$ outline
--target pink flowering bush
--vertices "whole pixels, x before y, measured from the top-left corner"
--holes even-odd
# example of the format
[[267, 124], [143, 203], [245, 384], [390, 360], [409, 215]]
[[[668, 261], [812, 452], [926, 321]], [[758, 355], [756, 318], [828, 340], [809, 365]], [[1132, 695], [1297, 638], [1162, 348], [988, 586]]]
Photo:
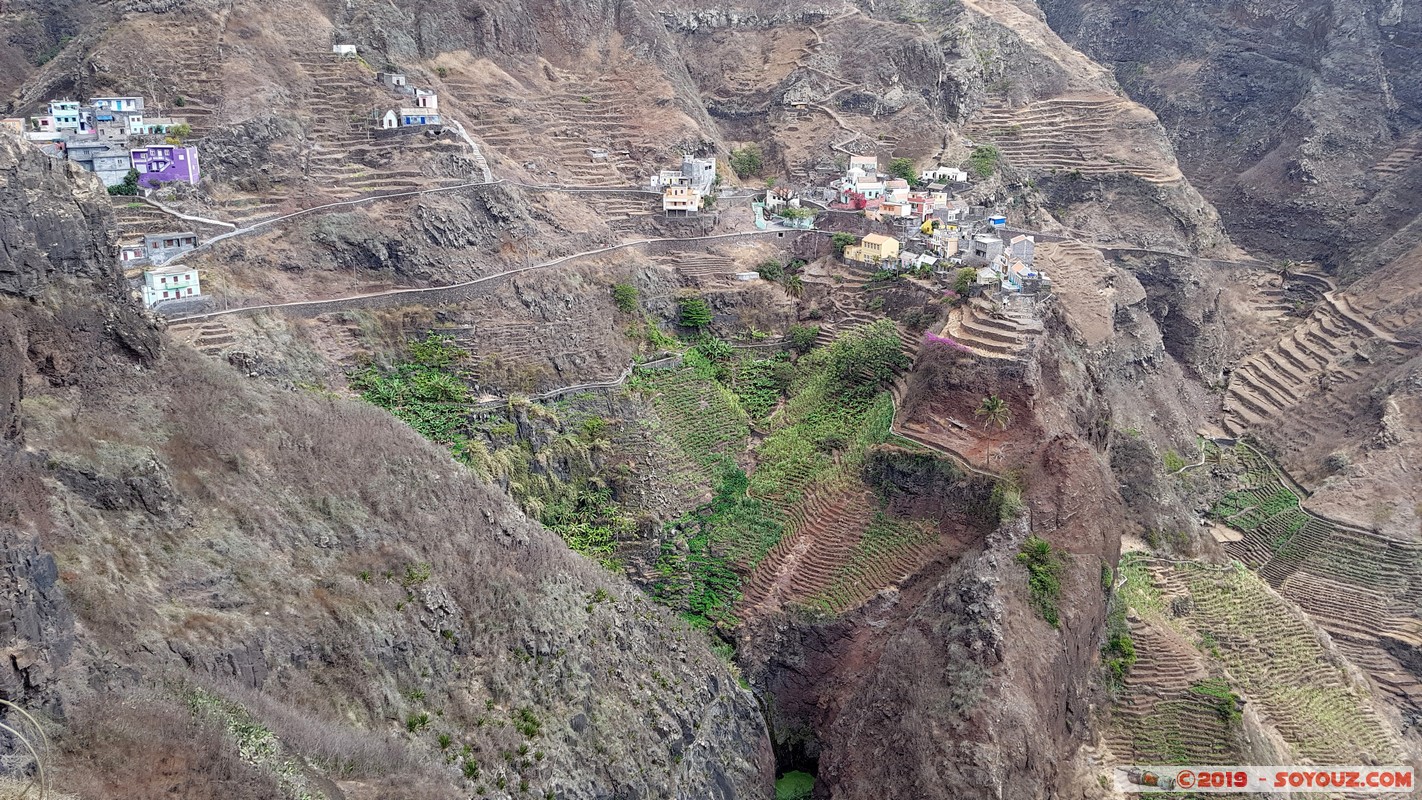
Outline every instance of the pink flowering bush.
[[938, 335], [930, 332], [925, 332], [923, 339], [924, 346], [933, 346], [946, 347], [966, 353], [974, 352], [968, 347], [950, 337]]

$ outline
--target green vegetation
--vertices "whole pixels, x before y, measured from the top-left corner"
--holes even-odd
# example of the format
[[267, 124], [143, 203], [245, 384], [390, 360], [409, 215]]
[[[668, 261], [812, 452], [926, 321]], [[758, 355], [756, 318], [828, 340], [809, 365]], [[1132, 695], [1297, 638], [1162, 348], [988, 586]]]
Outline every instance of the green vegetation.
[[729, 162], [731, 167], [738, 177], [743, 179], [758, 175], [763, 171], [763, 156], [761, 148], [757, 144], [751, 143], [741, 148], [731, 150]]
[[801, 325], [797, 324], [790, 326], [787, 332], [787, 339], [793, 349], [800, 353], [806, 353], [815, 346], [821, 330], [819, 326], [811, 325]]
[[679, 322], [682, 326], [697, 329], [704, 329], [712, 323], [712, 313], [708, 303], [700, 297], [687, 296], [678, 299], [679, 314]]
[[[510, 493], [527, 513], [561, 535], [571, 548], [610, 567], [616, 541], [634, 528], [636, 523], [612, 500], [611, 490], [597, 483], [593, 453], [605, 447], [606, 421], [597, 416], [567, 421], [566, 430], [536, 451], [532, 441], [518, 435], [518, 428], [511, 419], [474, 422], [466, 378], [469, 355], [449, 338], [432, 334], [408, 344], [408, 360], [387, 369], [371, 366], [349, 375], [350, 385], [364, 400], [387, 410], [427, 438], [449, 447], [456, 459], [490, 479], [504, 480]], [[558, 429], [563, 423], [552, 409], [523, 401], [516, 405], [511, 401], [506, 413], [513, 415], [518, 411]], [[571, 472], [565, 479], [545, 467], [550, 463], [564, 463]]]
[[978, 273], [976, 269], [971, 267], [963, 267], [958, 270], [956, 274], [953, 287], [953, 291], [961, 298], [967, 298], [970, 294], [978, 278]]
[[[674, 372], [650, 371], [639, 376], [640, 385], [649, 391], [673, 441], [707, 472], [714, 487], [713, 500], [671, 524], [657, 567], [660, 577], [652, 593], [662, 602], [679, 609], [694, 626], [728, 628], [736, 624], [730, 610], [740, 595], [740, 575], [754, 568], [784, 535], [788, 512], [813, 488], [859, 477], [868, 447], [888, 439], [893, 412], [892, 398], [864, 376], [874, 376], [881, 365], [899, 363], [874, 344], [893, 329], [891, 324], [840, 339], [829, 348], [816, 349], [792, 362], [786, 353], [769, 358], [742, 357], [716, 364], [694, 349], [686, 355], [685, 368]], [[762, 419], [769, 431], [754, 450], [757, 466], [750, 475], [733, 461], [748, 440], [750, 421]], [[850, 373], [854, 381], [848, 386], [837, 376]], [[889, 333], [897, 355], [897, 335]], [[905, 532], [884, 528], [886, 536]]]
[[836, 256], [842, 257], [847, 247], [858, 242], [858, 237], [848, 233], [841, 232], [832, 234], [831, 241]]
[[518, 709], [513, 715], [514, 728], [527, 738], [533, 738], [541, 734], [542, 724], [530, 707], [525, 706]]
[[996, 169], [1000, 158], [1000, 151], [995, 145], [981, 145], [974, 148], [969, 157], [970, 169], [980, 178], [985, 179], [991, 176]]
[[1012, 420], [1012, 413], [1008, 404], [997, 395], [991, 395], [983, 399], [975, 410], [974, 415], [984, 420], [984, 424], [994, 424], [1004, 431]]
[[619, 311], [630, 314], [635, 312], [638, 307], [639, 294], [638, 290], [633, 284], [623, 282], [612, 285], [612, 296], [615, 304]]
[[1058, 604], [1061, 592], [1061, 577], [1065, 563], [1048, 541], [1034, 535], [1027, 538], [1017, 556], [1017, 560], [1027, 569], [1029, 591], [1031, 604], [1046, 621], [1054, 627], [1060, 627]]
[[1170, 473], [1177, 473], [1184, 469], [1186, 462], [1178, 453], [1173, 450], [1166, 450], [1163, 456], [1163, 461], [1165, 469]]
[[829, 349], [828, 370], [830, 377], [836, 384], [837, 393], [851, 397], [864, 397], [874, 394], [882, 384], [893, 379], [896, 373], [910, 366], [907, 358], [902, 351], [902, 343], [893, 322], [885, 319], [853, 329], [840, 336]]
[[815, 780], [813, 776], [801, 771], [790, 771], [775, 781], [775, 800], [808, 800], [812, 796]]
[[192, 133], [191, 125], [186, 123], [182, 123], [168, 128], [166, 132], [166, 141], [170, 144], [181, 145]]
[[[1133, 641], [1128, 630], [1126, 618], [1129, 609], [1125, 592], [1114, 596], [1109, 600], [1106, 627], [1106, 638], [1101, 651], [1103, 665], [1107, 672], [1109, 683], [1114, 686], [1120, 686], [1126, 674], [1136, 661], [1136, 653]], [[1110, 566], [1103, 565], [1102, 578], [1103, 589], [1110, 591], [1112, 584]]]
[[769, 281], [778, 281], [785, 276], [784, 266], [776, 259], [772, 258], [764, 261], [759, 265], [756, 270], [760, 277]]
[[1191, 688], [1191, 693], [1205, 697], [1210, 701], [1222, 721], [1229, 725], [1237, 724], [1242, 718], [1241, 708], [1243, 704], [1239, 695], [1232, 691], [1228, 683], [1219, 679], [1208, 679], [1195, 683]]
[[413, 714], [407, 717], [406, 724], [407, 731], [414, 733], [428, 726], [430, 722], [430, 717], [428, 713], [422, 712], [418, 714]]
[[888, 172], [897, 177], [912, 183], [917, 181], [917, 174], [912, 160], [908, 158], [900, 157], [891, 160], [888, 166]]
[[107, 188], [108, 194], [112, 196], [136, 196], [139, 192], [138, 186], [139, 174], [136, 169], [130, 169], [121, 183]]
[[[1211, 516], [1231, 526], [1247, 532], [1256, 529], [1271, 517], [1300, 509], [1299, 499], [1292, 491], [1275, 482], [1273, 485], [1230, 492], [1215, 503], [1210, 512]], [[1300, 514], [1298, 524], [1294, 530], [1301, 528], [1305, 518]]]

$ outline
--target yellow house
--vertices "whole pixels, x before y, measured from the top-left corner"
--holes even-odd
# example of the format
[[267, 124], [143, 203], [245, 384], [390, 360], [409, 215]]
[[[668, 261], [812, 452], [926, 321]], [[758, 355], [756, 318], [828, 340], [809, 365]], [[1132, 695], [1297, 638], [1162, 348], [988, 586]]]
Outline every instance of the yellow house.
[[663, 190], [663, 210], [669, 215], [676, 216], [693, 214], [699, 211], [702, 200], [702, 193], [690, 185], [670, 185]]
[[845, 256], [846, 260], [868, 263], [877, 263], [897, 260], [900, 248], [900, 242], [893, 237], [881, 234], [868, 234], [858, 244], [845, 247]]

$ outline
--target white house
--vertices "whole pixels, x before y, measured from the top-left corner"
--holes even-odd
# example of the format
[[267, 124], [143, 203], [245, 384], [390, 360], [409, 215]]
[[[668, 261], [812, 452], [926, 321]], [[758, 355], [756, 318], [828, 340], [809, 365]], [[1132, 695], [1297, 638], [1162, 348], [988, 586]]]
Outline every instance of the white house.
[[865, 175], [878, 175], [878, 161], [877, 156], [870, 155], [866, 156], [858, 155], [851, 155], [846, 172], [857, 169], [862, 170]]
[[200, 282], [197, 269], [183, 265], [174, 266], [145, 271], [142, 289], [142, 296], [145, 306], [152, 308], [171, 300], [195, 298], [201, 296]]
[[415, 88], [415, 107], [431, 112], [438, 111], [438, 95], [430, 90]]
[[960, 169], [940, 165], [935, 168], [922, 171], [919, 176], [921, 181], [926, 182], [940, 181], [953, 182], [967, 182], [968, 178], [967, 173]]
[[400, 122], [400, 118], [394, 109], [388, 109], [379, 119], [379, 128], [387, 130], [399, 127]]
[[339, 56], [346, 57], [356, 57], [357, 53], [357, 49], [355, 45], [351, 44], [337, 44], [332, 46], [332, 53]]

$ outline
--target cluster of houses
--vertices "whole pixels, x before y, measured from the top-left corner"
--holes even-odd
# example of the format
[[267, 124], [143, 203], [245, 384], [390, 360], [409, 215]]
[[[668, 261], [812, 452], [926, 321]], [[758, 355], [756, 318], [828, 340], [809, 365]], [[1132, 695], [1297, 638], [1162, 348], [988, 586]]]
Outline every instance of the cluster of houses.
[[23, 135], [52, 157], [68, 160], [98, 175], [106, 186], [118, 186], [135, 170], [139, 187], [149, 189], [168, 182], [196, 184], [201, 175], [197, 148], [167, 141], [132, 147], [135, 137], [162, 137], [186, 122], [179, 118], [146, 115], [144, 97], [92, 97], [85, 103], [69, 99], [52, 100], [47, 104], [46, 113], [28, 118], [5, 118], [0, 125]]
[[684, 154], [680, 169], [663, 169], [649, 179], [649, 190], [662, 194], [662, 211], [670, 216], [687, 216], [699, 213], [716, 182], [716, 158], [699, 158]]
[[1003, 238], [1002, 223], [969, 221], [958, 225], [924, 224], [924, 230], [904, 241], [887, 234], [869, 234], [844, 249], [844, 259], [895, 272], [931, 271], [945, 281], [951, 281], [956, 277], [954, 269], [964, 267], [975, 267], [977, 290], [990, 293], [1001, 291], [1029, 294], [1043, 294], [1051, 292], [1051, 282], [1048, 276], [1033, 266], [1035, 240], [1031, 235], [1019, 234]]
[[403, 73], [391, 72], [378, 72], [377, 81], [410, 102], [397, 108], [389, 108], [376, 112], [376, 126], [382, 130], [391, 130], [399, 128], [442, 125], [442, 119], [439, 112], [438, 95], [431, 90], [409, 86], [407, 78]]
[[959, 169], [942, 166], [920, 173], [919, 188], [914, 187], [904, 178], [880, 172], [876, 156], [851, 155], [844, 175], [830, 184], [825, 197], [832, 209], [863, 211], [868, 218], [884, 221], [898, 221], [906, 226], [933, 216], [952, 221], [967, 215], [968, 203], [951, 197], [953, 185], [967, 183], [967, 174]]

